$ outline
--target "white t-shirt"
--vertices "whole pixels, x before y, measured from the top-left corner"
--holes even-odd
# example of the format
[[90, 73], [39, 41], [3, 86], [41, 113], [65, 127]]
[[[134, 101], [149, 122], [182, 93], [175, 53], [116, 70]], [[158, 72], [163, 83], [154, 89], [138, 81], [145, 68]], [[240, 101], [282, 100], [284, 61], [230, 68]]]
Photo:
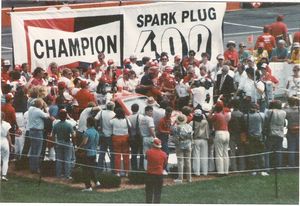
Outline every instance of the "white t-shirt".
[[11, 125], [7, 122], [3, 120], [2, 119], [1, 126], [1, 138], [7, 138], [7, 136], [11, 127]]
[[207, 92], [205, 88], [201, 86], [202, 87], [198, 87], [191, 89], [191, 91], [193, 95], [193, 105], [194, 109], [199, 103], [202, 106], [205, 102]]
[[140, 116], [140, 123], [139, 121], [140, 125], [139, 124], [140, 128], [140, 132], [142, 137], [151, 137], [150, 130], [150, 128], [154, 128], [155, 127], [154, 124], [153, 118], [146, 115], [144, 116], [140, 115], [139, 118]]
[[299, 96], [300, 94], [300, 78], [295, 78], [292, 76], [291, 75], [288, 79], [289, 86], [288, 91], [288, 95], [289, 97], [294, 95]]
[[187, 82], [185, 85], [183, 82], [181, 82], [177, 84], [175, 88], [177, 93], [179, 97], [184, 97], [189, 96], [189, 94], [188, 89], [190, 88]]
[[[246, 96], [250, 96], [251, 98], [251, 102], [256, 102], [254, 101], [262, 98], [262, 97], [256, 89], [254, 85], [254, 81], [248, 78], [246, 78], [243, 84], [240, 84], [238, 90], [242, 90], [244, 91]], [[260, 81], [256, 83], [258, 89], [263, 91], [265, 90], [265, 86], [263, 82]]]
[[[127, 118], [127, 122], [126, 119], [121, 119], [113, 118], [110, 122], [112, 126], [113, 135], [128, 135], [128, 129], [131, 127], [131, 124], [129, 120]], [[129, 125], [129, 128], [128, 127]]]
[[89, 117], [92, 110], [92, 107], [89, 107], [85, 109], [81, 112], [78, 122], [78, 130], [79, 132], [83, 132], [87, 130], [87, 118]]
[[103, 111], [99, 111], [95, 117], [95, 119], [99, 121], [101, 117], [101, 113], [102, 115], [102, 128], [103, 126], [102, 130], [104, 134], [106, 137], [110, 137], [112, 134], [112, 126], [110, 122], [110, 120], [112, 120], [115, 116], [115, 112], [114, 112], [110, 110], [101, 110]]
[[68, 89], [70, 89], [74, 86], [72, 81], [69, 79], [63, 76], [59, 78], [61, 79], [58, 80], [58, 82], [65, 82], [67, 86]]

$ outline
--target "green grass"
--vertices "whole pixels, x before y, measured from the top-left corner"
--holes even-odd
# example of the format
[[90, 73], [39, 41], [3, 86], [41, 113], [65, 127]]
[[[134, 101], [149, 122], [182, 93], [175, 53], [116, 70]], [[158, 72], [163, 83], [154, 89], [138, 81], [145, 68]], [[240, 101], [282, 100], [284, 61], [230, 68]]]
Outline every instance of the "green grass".
[[[258, 176], [242, 175], [231, 176], [187, 184], [171, 186], [164, 186], [162, 194], [161, 203], [174, 203], [215, 204], [288, 204], [299, 204], [299, 177], [298, 172], [287, 171], [283, 171], [278, 175], [279, 197], [275, 199], [274, 178], [274, 174], [267, 177]], [[75, 203], [83, 202], [88, 203], [144, 203], [144, 189], [140, 189], [112, 192], [99, 192], [84, 193], [79, 190], [67, 186], [42, 182], [39, 187], [38, 181], [26, 178], [14, 177], [10, 177], [9, 182], [1, 182], [0, 202], [43, 202], [47, 203], [51, 202], [60, 203], [66, 202]]]

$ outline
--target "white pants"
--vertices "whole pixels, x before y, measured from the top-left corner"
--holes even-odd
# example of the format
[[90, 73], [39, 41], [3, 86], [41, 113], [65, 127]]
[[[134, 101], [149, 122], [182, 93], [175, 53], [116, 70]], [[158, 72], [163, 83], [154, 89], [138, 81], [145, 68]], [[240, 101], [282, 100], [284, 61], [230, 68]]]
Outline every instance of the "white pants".
[[24, 145], [25, 139], [25, 135], [26, 131], [24, 121], [24, 114], [20, 112], [17, 112], [16, 115], [16, 120], [20, 130], [22, 131], [22, 135], [18, 136], [15, 136], [15, 150], [16, 156], [20, 158], [21, 156]]
[[214, 143], [215, 147], [216, 165], [217, 173], [220, 174], [228, 174], [229, 166], [229, 157], [228, 153], [229, 141], [229, 132], [227, 131], [217, 131], [215, 132], [215, 136]]
[[209, 144], [208, 147], [208, 159], [209, 157], [208, 162], [208, 169], [210, 172], [214, 172], [215, 170], [215, 166], [214, 151], [214, 144], [212, 143], [213, 144]]
[[1, 144], [0, 158], [2, 162], [1, 169], [0, 173], [2, 174], [0, 175], [6, 176], [8, 170], [9, 154], [10, 154], [9, 149], [9, 144], [7, 138], [3, 137], [0, 137], [0, 146]]
[[208, 145], [207, 140], [203, 139], [196, 139], [195, 138], [194, 143], [192, 150], [193, 171], [195, 175], [200, 175], [200, 170], [201, 170], [203, 175], [207, 175], [208, 171]]
[[186, 173], [188, 181], [190, 181], [192, 180], [191, 173], [191, 153], [192, 149], [191, 147], [188, 149], [183, 150], [176, 146], [177, 165], [178, 167], [178, 179], [183, 180], [184, 166], [186, 169]]
[[[143, 153], [145, 157], [146, 155], [147, 150], [151, 148], [153, 143], [153, 137], [143, 137]], [[144, 168], [147, 169], [147, 160], [148, 159], [144, 158]]]

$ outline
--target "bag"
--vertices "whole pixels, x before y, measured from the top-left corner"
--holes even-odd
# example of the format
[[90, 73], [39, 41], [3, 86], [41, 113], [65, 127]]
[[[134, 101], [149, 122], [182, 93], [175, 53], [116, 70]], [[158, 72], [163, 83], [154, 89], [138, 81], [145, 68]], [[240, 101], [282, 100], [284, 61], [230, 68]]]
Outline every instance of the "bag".
[[142, 139], [140, 132], [139, 123], [139, 115], [137, 115], [136, 125], [135, 130], [135, 135], [132, 135], [132, 133], [134, 132], [130, 131], [129, 140], [131, 142], [141, 141]]
[[183, 141], [179, 141], [179, 148], [182, 150], [186, 150], [191, 148], [191, 140], [181, 140]]
[[273, 111], [272, 111], [268, 120], [269, 121], [265, 123], [267, 124], [264, 126], [263, 132], [263, 136], [268, 137], [270, 136], [271, 132], [271, 124], [270, 126], [272, 117], [273, 114]]

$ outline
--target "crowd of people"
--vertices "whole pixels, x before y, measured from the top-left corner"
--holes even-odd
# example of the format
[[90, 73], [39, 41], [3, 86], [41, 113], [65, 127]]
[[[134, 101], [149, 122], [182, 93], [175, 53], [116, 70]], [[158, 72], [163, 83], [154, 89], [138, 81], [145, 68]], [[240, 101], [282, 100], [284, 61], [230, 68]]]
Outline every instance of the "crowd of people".
[[[122, 67], [117, 67], [112, 59], [106, 60], [103, 53], [98, 53], [98, 60], [85, 67], [70, 68], [51, 63], [48, 68], [30, 68], [29, 64], [16, 65], [12, 68], [9, 60], [2, 60], [1, 77], [1, 178], [7, 182], [8, 161], [29, 159], [29, 168], [32, 173], [39, 173], [41, 164], [46, 148], [49, 152], [55, 150], [56, 160], [56, 177], [71, 179], [74, 162], [86, 165], [84, 172], [86, 179], [84, 191], [92, 191], [92, 180], [97, 187], [102, 182], [96, 178], [94, 167], [103, 172], [108, 167], [116, 176], [127, 176], [131, 170], [148, 170], [148, 159], [156, 158], [149, 155], [154, 140], [159, 139], [162, 151], [169, 155], [170, 149], [170, 142], [174, 142], [179, 175], [175, 183], [182, 183], [186, 173], [188, 182], [192, 182], [192, 175], [198, 176], [216, 172], [220, 176], [227, 175], [230, 170], [235, 171], [251, 169], [255, 175], [259, 172], [266, 177], [271, 166], [270, 151], [280, 151], [276, 155], [276, 166], [282, 166], [282, 141], [285, 136], [283, 127], [287, 127], [287, 136], [289, 154], [288, 165], [292, 167], [298, 166], [299, 139], [300, 47], [299, 32], [295, 33], [291, 51], [288, 53], [286, 29], [282, 24], [283, 16], [278, 16], [276, 24], [281, 24], [282, 32], [273, 25], [264, 27], [263, 34], [258, 37], [254, 51], [247, 50], [244, 43], [240, 43], [237, 51], [235, 41], [228, 41], [225, 53], [217, 55], [217, 64], [211, 63], [209, 53], [203, 52], [200, 59], [196, 59], [196, 52], [191, 49], [185, 57], [175, 55], [173, 63], [166, 52], [162, 52], [159, 59], [154, 60], [144, 56], [139, 62], [134, 54], [125, 59]], [[272, 69], [269, 65], [269, 61], [293, 63], [293, 75], [288, 78], [286, 93], [287, 106], [282, 109], [282, 102], [273, 98], [272, 93], [279, 81], [277, 77], [272, 75]], [[114, 93], [125, 92], [142, 94], [148, 96], [145, 109], [140, 109], [141, 105], [136, 103], [131, 106], [131, 115], [126, 116], [123, 107], [114, 103]], [[162, 171], [154, 175], [167, 175], [170, 168], [164, 163]], [[105, 161], [106, 153], [110, 159], [110, 166]], [[265, 153], [261, 155], [251, 155]]]

